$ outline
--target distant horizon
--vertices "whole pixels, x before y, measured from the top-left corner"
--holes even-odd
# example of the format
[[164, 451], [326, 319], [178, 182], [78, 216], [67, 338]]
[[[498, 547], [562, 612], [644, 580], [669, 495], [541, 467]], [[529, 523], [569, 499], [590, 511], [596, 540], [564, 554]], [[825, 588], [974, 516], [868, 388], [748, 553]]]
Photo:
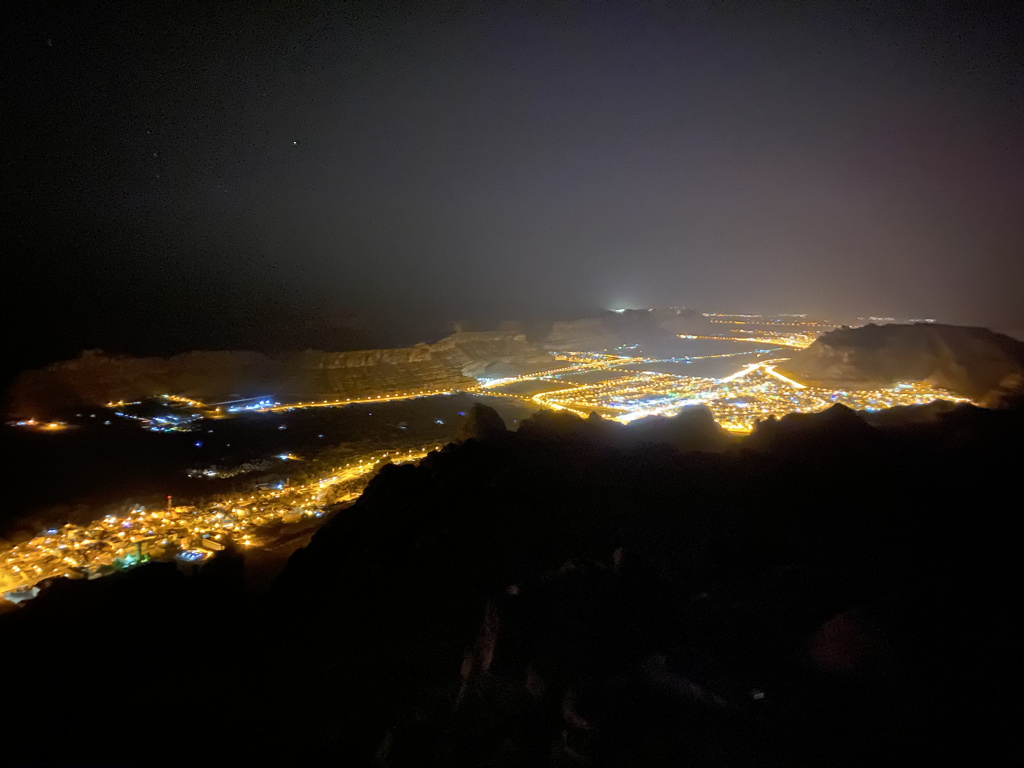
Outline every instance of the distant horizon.
[[136, 354], [205, 348], [381, 347], [428, 339], [453, 318], [482, 323], [586, 316], [602, 307], [686, 305], [742, 312], [789, 311], [824, 317], [924, 317], [994, 329], [1024, 329], [1024, 144], [1018, 139], [1024, 120], [1024, 7], [1019, 4], [720, 4], [419, 4], [303, 3], [263, 7], [182, 0], [172, 4], [43, 1], [6, 5], [0, 31], [8, 64], [0, 207], [11, 325], [5, 365], [36, 365], [89, 347]]
[[[997, 698], [1011, 660], [994, 653], [1020, 554], [1006, 557], [1024, 421], [1024, 2], [558, 2], [17, 0], [0, 5], [0, 47], [4, 51], [0, 231], [7, 333], [0, 356], [0, 431], [9, 478], [0, 519], [0, 612], [12, 651], [4, 692], [20, 709], [6, 753], [38, 765], [169, 754], [226, 764], [549, 765], [864, 765], [981, 754], [1005, 713]], [[194, 721], [198, 738], [167, 739], [168, 727]], [[110, 658], [119, 637], [139, 652]]]
[[[454, 332], [459, 325], [470, 331], [498, 331], [503, 324], [519, 323], [526, 326], [597, 318], [620, 309], [635, 311], [685, 309], [699, 313], [772, 317], [806, 315], [807, 319], [843, 325], [885, 324], [891, 322], [902, 324], [930, 320], [936, 324], [984, 328], [1024, 342], [1024, 324], [1016, 327], [979, 322], [958, 322], [943, 317], [921, 318], [898, 315], [880, 316], [841, 314], [818, 314], [800, 311], [771, 312], [756, 308], [685, 306], [680, 304], [649, 307], [594, 307], [577, 311], [549, 312], [521, 317], [469, 314], [460, 317], [404, 318], [396, 321], [392, 318], [375, 319], [370, 315], [340, 309], [333, 318], [329, 313], [313, 313], [300, 324], [291, 325], [276, 337], [246, 333], [253, 343], [246, 345], [242, 334], [234, 344], [229, 340], [218, 342], [214, 336], [208, 342], [195, 344], [182, 337], [134, 339], [129, 336], [104, 340], [97, 338], [90, 339], [70, 334], [53, 344], [36, 344], [33, 354], [8, 357], [4, 366], [10, 375], [49, 364], [74, 359], [87, 350], [98, 350], [111, 355], [137, 357], [166, 357], [196, 351], [249, 351], [275, 353], [313, 349], [325, 351], [351, 351], [363, 349], [384, 349], [410, 346], [420, 343], [434, 343]], [[33, 361], [32, 365], [17, 367], [18, 360]], [[54, 351], [44, 363], [45, 354], [47, 349]], [[63, 355], [53, 356], [59, 350], [65, 350]]]

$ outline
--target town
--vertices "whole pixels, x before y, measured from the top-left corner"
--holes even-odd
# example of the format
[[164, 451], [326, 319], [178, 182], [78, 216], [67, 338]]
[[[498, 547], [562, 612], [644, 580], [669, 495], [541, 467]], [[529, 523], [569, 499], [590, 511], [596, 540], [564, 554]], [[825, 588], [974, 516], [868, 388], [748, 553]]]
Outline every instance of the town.
[[[697, 403], [708, 407], [721, 427], [739, 436], [751, 432], [759, 421], [788, 414], [821, 411], [838, 402], [864, 412], [941, 401], [966, 402], [970, 400], [921, 382], [898, 382], [886, 387], [832, 389], [797, 380], [779, 371], [787, 359], [778, 353], [810, 346], [822, 331], [836, 326], [795, 316], [711, 315], [709, 321], [730, 325], [719, 335], [676, 334], [681, 341], [735, 342], [736, 351], [659, 357], [644, 354], [639, 343], [627, 343], [610, 350], [553, 352], [547, 368], [504, 377], [481, 376], [457, 393], [477, 397], [507, 398], [533, 409], [564, 410], [585, 418], [592, 413], [627, 424], [648, 416], [670, 417]], [[0, 553], [0, 593], [11, 603], [34, 597], [46, 580], [54, 578], [95, 578], [153, 560], [174, 560], [183, 568], [198, 568], [231, 542], [246, 549], [272, 546], [284, 530], [318, 526], [323, 519], [357, 498], [381, 465], [414, 462], [444, 444], [435, 442], [403, 449], [373, 450], [349, 457], [343, 464], [327, 467], [316, 477], [293, 481], [283, 469], [286, 478], [273, 485], [253, 484], [238, 493], [220, 495], [208, 502], [175, 504], [169, 495], [163, 507], [136, 505], [122, 515], [109, 514], [90, 524], [69, 523], [48, 529]], [[106, 402], [107, 413], [153, 432], [194, 431], [210, 421], [433, 398], [456, 394], [456, 390], [430, 388], [393, 391], [367, 397], [280, 402], [271, 395], [211, 404], [181, 394], [166, 393], [146, 401]], [[295, 454], [286, 453], [233, 468], [189, 469], [189, 476], [213, 478], [248, 474], [273, 462], [297, 463]], [[711, 362], [727, 365], [733, 360], [744, 364], [723, 377], [687, 375], [681, 371], [692, 365]], [[26, 419], [13, 426], [37, 431], [59, 432], [69, 426], [61, 422]]]

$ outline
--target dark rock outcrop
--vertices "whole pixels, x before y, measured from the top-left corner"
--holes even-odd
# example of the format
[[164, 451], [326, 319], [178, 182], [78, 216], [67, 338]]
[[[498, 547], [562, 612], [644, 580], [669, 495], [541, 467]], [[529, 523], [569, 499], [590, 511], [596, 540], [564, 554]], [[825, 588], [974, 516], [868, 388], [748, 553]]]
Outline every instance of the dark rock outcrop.
[[482, 440], [499, 439], [508, 434], [508, 429], [498, 412], [490, 407], [476, 402], [473, 406], [459, 430], [458, 438], [461, 442], [470, 439]]
[[[376, 754], [383, 765], [700, 765], [866, 765], [974, 749], [994, 708], [980, 705], [991, 677], [961, 662], [980, 659], [979, 648], [1002, 618], [1014, 559], [995, 531], [1008, 531], [1007, 511], [994, 506], [1014, 482], [1007, 457], [1020, 429], [1020, 414], [961, 406], [907, 432], [872, 426], [844, 407], [779, 424], [764, 449], [689, 454], [625, 437], [636, 428], [546, 411], [500, 441], [469, 441], [434, 454], [417, 467], [396, 467], [382, 473], [348, 514], [334, 518], [290, 564], [282, 585], [289, 596], [300, 593], [325, 616], [317, 636], [349, 638], [362, 630], [367, 668], [358, 732], [377, 730]], [[353, 692], [352, 672], [344, 666], [329, 672], [322, 690]], [[951, 715], [961, 724], [952, 744], [935, 739], [936, 724]], [[377, 722], [362, 715], [384, 685], [401, 689], [378, 708]], [[358, 730], [340, 711], [333, 721]]]
[[[4, 747], [7, 764], [110, 764], [110, 740], [97, 739], [117, 711], [117, 754], [154, 763], [153, 729], [186, 715], [232, 737], [202, 741], [201, 762], [222, 765], [545, 766], [837, 766], [1004, 763], [1016, 726], [1003, 702], [1018, 654], [1006, 611], [1019, 600], [1019, 450], [1024, 412], [961, 405], [900, 429], [868, 425], [843, 407], [779, 424], [768, 449], [693, 453], [628, 437], [635, 427], [555, 412], [497, 440], [470, 440], [432, 453], [418, 465], [385, 466], [355, 504], [331, 518], [291, 560], [272, 589], [260, 595], [242, 591], [238, 559], [188, 578], [169, 564], [155, 564], [93, 582], [59, 582], [0, 621], [0, 638], [9, 652], [3, 690], [19, 734]], [[97, 685], [99, 705], [55, 711], [55, 695], [69, 691], [68, 675]]]
[[878, 433], [857, 412], [839, 402], [823, 411], [814, 413], [796, 413], [788, 414], [779, 419], [771, 417], [757, 423], [753, 431], [742, 443], [743, 449], [764, 452], [781, 450], [785, 451], [812, 452], [820, 450], [826, 446], [842, 445], [848, 451], [861, 448], [865, 443], [872, 446], [877, 442]]
[[668, 443], [683, 451], [710, 451], [715, 452], [723, 450], [733, 441], [730, 435], [717, 423], [711, 410], [705, 404], [698, 404], [683, 409], [673, 417], [652, 416], [633, 422], [630, 426], [629, 434], [635, 439], [652, 443]]

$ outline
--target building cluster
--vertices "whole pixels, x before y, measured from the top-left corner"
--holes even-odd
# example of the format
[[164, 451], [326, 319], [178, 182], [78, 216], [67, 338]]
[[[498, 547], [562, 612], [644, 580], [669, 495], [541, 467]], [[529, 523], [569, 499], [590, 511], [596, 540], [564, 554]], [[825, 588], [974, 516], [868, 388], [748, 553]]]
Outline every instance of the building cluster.
[[203, 419], [217, 415], [210, 407], [199, 401], [179, 395], [163, 394], [148, 400], [127, 402], [123, 400], [106, 404], [116, 417], [137, 422], [144, 429], [156, 432], [178, 432], [195, 430]]
[[[743, 319], [712, 319], [708, 321], [712, 323], [736, 325], [746, 325], [758, 327], [775, 327], [779, 326], [798, 327], [808, 327], [821, 329], [826, 328], [832, 329], [838, 327], [837, 325], [830, 323], [815, 321], [801, 320], [794, 320], [792, 315], [781, 318]], [[718, 316], [721, 317], [734, 317], [732, 316]]]
[[711, 386], [713, 380], [695, 377], [687, 377], [664, 373], [642, 371], [634, 372], [597, 383], [577, 386], [533, 395], [533, 401], [543, 406], [558, 407], [588, 414], [592, 412], [615, 417], [635, 411], [659, 408], [670, 403], [678, 405], [681, 399], [691, 398]]
[[364, 455], [313, 481], [297, 485], [285, 485], [218, 499], [204, 506], [173, 506], [169, 497], [167, 507], [153, 509], [137, 506], [122, 516], [109, 515], [89, 525], [68, 524], [54, 528], [0, 553], [0, 593], [17, 593], [31, 588], [50, 577], [93, 578], [149, 560], [177, 560], [188, 563], [200, 563], [233, 542], [250, 548], [271, 543], [263, 538], [270, 526], [322, 517], [327, 506], [356, 498], [375, 471], [383, 464], [416, 461], [440, 446], [432, 445], [403, 451], [383, 451]]
[[570, 362], [570, 365], [509, 377], [480, 379], [477, 390], [487, 390], [527, 381], [555, 379], [567, 374], [578, 373], [586, 371], [607, 369], [623, 365], [641, 362], [642, 358], [601, 353], [579, 352], [560, 352], [555, 355], [556, 360], [562, 362]]
[[899, 406], [918, 405], [938, 400], [966, 401], [948, 392], [916, 382], [906, 382], [883, 388], [835, 390], [805, 385], [779, 373], [773, 360], [749, 364], [733, 375], [720, 379], [689, 377], [663, 373], [637, 372], [592, 384], [537, 394], [531, 399], [540, 405], [573, 411], [584, 415], [595, 412], [626, 422], [653, 415], [673, 415], [688, 406], [700, 403], [706, 404], [723, 427], [733, 432], [750, 432], [758, 420], [794, 413], [821, 411], [838, 402], [858, 410], [877, 410]]
[[70, 427], [67, 423], [60, 421], [41, 421], [34, 419], [24, 419], [7, 423], [8, 425], [43, 432], [52, 432], [61, 431]]
[[[638, 345], [622, 345], [616, 352], [561, 352], [553, 354], [555, 367], [513, 377], [480, 379], [476, 386], [459, 391], [517, 398], [549, 409], [566, 410], [585, 417], [594, 412], [625, 423], [651, 415], [672, 415], [693, 404], [706, 404], [722, 427], [738, 433], [749, 432], [758, 421], [791, 413], [821, 411], [838, 402], [859, 410], [876, 410], [960, 398], [921, 383], [902, 383], [883, 388], [832, 390], [796, 382], [775, 369], [779, 360], [761, 360], [745, 365], [730, 376], [715, 379], [644, 370], [639, 367], [773, 352], [782, 347], [806, 348], [816, 339], [822, 324], [805, 321], [802, 315], [768, 319], [755, 315], [704, 315], [713, 321], [733, 323], [729, 336], [679, 335], [684, 338], [758, 343], [770, 347], [718, 354], [655, 359], [637, 355]], [[430, 445], [404, 451], [380, 451], [358, 457], [310, 482], [279, 485], [216, 500], [202, 506], [173, 506], [169, 497], [165, 509], [134, 508], [122, 516], [110, 515], [88, 525], [67, 524], [0, 552], [0, 593], [12, 599], [52, 577], [93, 578], [152, 559], [176, 560], [191, 567], [200, 564], [230, 543], [253, 548], [272, 543], [276, 526], [322, 516], [329, 505], [356, 498], [381, 464], [415, 461], [440, 446]], [[120, 417], [140, 420], [149, 430], [188, 429], [196, 420], [228, 416], [222, 409], [267, 412], [381, 402], [455, 394], [451, 389], [422, 389], [381, 394], [372, 397], [279, 403], [266, 396], [210, 405], [180, 395], [164, 395], [146, 403], [111, 402], [106, 405]], [[525, 382], [543, 382], [555, 390], [523, 395], [502, 388]], [[244, 466], [232, 469], [210, 468], [193, 472], [205, 477], [228, 477], [251, 469]], [[27, 420], [17, 426], [56, 430], [67, 426], [60, 422], [43, 423]], [[604, 379], [596, 383], [580, 381], [579, 373], [603, 372]], [[281, 453], [276, 460], [292, 461], [298, 457]]]

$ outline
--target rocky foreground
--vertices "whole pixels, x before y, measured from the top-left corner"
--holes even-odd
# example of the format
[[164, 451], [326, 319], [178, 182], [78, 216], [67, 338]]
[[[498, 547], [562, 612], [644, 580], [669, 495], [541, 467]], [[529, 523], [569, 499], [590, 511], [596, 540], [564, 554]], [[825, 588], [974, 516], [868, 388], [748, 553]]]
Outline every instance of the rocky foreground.
[[320, 530], [268, 593], [245, 592], [242, 556], [223, 552], [195, 577], [158, 564], [93, 582], [57, 583], [0, 622], [8, 663], [4, 691], [16, 730], [4, 752], [12, 762], [177, 763], [188, 749], [197, 762], [240, 765], [521, 766], [836, 766], [998, 764], [1012, 724], [1002, 696], [1016, 653], [1007, 612], [1020, 598], [1018, 448], [1024, 429], [1021, 412], [959, 406], [873, 427], [847, 408], [766, 422], [743, 441], [727, 440], [699, 405], [676, 419], [646, 419], [627, 426], [543, 411], [510, 434], [495, 412], [478, 408], [466, 424], [463, 439], [413, 466], [385, 467], [357, 503]]

